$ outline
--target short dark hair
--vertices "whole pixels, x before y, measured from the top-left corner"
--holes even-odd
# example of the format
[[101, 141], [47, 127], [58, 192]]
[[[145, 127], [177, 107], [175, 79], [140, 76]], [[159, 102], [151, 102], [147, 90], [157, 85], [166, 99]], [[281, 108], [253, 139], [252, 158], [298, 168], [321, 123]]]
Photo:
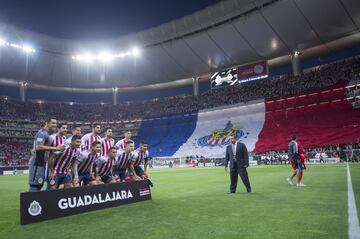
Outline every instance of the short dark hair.
[[117, 150], [116, 147], [110, 147], [109, 150], [109, 152], [115, 149], [116, 150]]
[[47, 118], [46, 119], [46, 123], [50, 123], [52, 119], [53, 120], [57, 120], [56, 117], [51, 117], [51, 116]]
[[77, 135], [73, 135], [71, 141], [72, 142], [76, 141], [77, 140], [81, 140], [81, 136]]
[[124, 143], [126, 144], [134, 144], [134, 141], [130, 140], [129, 140]]
[[141, 141], [140, 143], [141, 145], [148, 144], [146, 141]]
[[296, 140], [297, 138], [297, 134], [296, 136], [295, 134], [291, 136], [291, 140]]
[[110, 127], [106, 127], [104, 132], [108, 131], [110, 128], [112, 131], [112, 128]]
[[67, 126], [67, 124], [65, 123], [59, 123], [58, 126], [58, 128], [61, 128], [63, 126]]
[[94, 128], [98, 126], [101, 126], [101, 124], [97, 122], [95, 122], [92, 124], [92, 128]]
[[95, 147], [97, 145], [101, 143], [98, 141], [96, 141], [92, 143], [91, 146], [91, 147]]
[[72, 129], [73, 132], [76, 128], [80, 128], [81, 129], [80, 125], [74, 125]]

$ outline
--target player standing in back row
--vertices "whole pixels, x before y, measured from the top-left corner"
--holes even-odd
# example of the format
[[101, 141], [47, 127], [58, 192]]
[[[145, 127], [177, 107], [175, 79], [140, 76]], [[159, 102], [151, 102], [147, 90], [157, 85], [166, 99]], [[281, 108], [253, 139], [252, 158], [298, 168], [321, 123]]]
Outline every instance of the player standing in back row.
[[100, 135], [101, 131], [101, 125], [98, 123], [93, 123], [92, 130], [92, 132], [84, 135], [81, 140], [81, 151], [86, 150], [91, 150], [91, 146], [93, 142], [99, 141], [100, 143], [101, 139]]
[[126, 146], [126, 142], [131, 141], [132, 134], [131, 131], [126, 131], [124, 135], [124, 138], [118, 141], [115, 145], [115, 147], [119, 150], [125, 150]]
[[115, 143], [113, 138], [112, 137], [112, 128], [108, 127], [106, 128], [105, 129], [105, 137], [101, 139], [101, 156], [107, 156], [109, 152], [109, 148], [114, 147], [114, 143]]
[[66, 146], [71, 144], [71, 140], [74, 135], [77, 135], [81, 136], [81, 127], [76, 125], [74, 127], [73, 125], [72, 134], [69, 138], [68, 137], [65, 141], [65, 144], [64, 145]]

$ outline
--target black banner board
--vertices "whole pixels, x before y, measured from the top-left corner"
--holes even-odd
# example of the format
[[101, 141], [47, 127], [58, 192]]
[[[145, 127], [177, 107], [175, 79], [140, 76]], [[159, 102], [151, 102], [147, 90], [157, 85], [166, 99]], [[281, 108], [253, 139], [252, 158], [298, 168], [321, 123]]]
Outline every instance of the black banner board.
[[37, 192], [25, 192], [20, 194], [20, 220], [22, 225], [70, 215], [106, 208], [148, 200], [151, 200], [151, 192], [147, 181], [143, 180], [138, 181], [126, 182], [81, 187], [77, 187], [65, 189], [53, 190]]

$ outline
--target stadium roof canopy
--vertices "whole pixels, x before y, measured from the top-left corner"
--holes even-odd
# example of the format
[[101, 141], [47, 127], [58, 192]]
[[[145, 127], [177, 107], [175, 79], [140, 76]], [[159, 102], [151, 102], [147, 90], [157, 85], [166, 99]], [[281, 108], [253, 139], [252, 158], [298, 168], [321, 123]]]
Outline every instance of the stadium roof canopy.
[[[289, 61], [288, 54], [296, 50], [302, 52], [304, 57], [334, 51], [360, 42], [360, 0], [226, 0], [190, 15], [146, 30], [112, 39], [92, 41], [66, 40], [37, 33], [0, 23], [0, 36], [9, 41], [21, 44], [29, 43], [37, 51], [28, 55], [10, 48], [0, 46], [0, 83], [15, 84], [20, 81], [28, 82], [32, 86], [60, 87], [64, 89], [76, 88], [97, 89], [101, 90], [115, 88], [130, 90], [134, 87], [147, 85], [151, 88], [159, 88], [190, 83], [191, 77], [208, 78], [210, 73], [238, 65], [261, 60], [269, 60], [270, 64], [275, 65]], [[84, 53], [97, 53], [104, 50], [115, 52], [125, 52], [136, 46], [140, 51], [140, 56], [118, 58], [109, 63], [86, 63], [71, 59], [74, 55]]]

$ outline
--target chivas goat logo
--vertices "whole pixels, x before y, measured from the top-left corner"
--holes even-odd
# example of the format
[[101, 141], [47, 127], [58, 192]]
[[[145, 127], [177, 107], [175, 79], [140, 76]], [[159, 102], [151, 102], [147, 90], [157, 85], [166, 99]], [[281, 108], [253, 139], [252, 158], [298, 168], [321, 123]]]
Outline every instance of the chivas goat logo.
[[39, 216], [37, 215], [41, 214], [42, 208], [38, 202], [34, 200], [30, 205], [28, 209], [29, 214], [32, 216]]
[[247, 139], [248, 132], [245, 133], [242, 129], [244, 127], [240, 126], [235, 126], [230, 122], [232, 121], [228, 121], [224, 129], [220, 129], [212, 130], [210, 135], [204, 136], [198, 139], [197, 141], [197, 145], [202, 147], [205, 146], [213, 147], [218, 146], [225, 146], [229, 144], [230, 142], [230, 135], [235, 134], [238, 140], [242, 137]]

